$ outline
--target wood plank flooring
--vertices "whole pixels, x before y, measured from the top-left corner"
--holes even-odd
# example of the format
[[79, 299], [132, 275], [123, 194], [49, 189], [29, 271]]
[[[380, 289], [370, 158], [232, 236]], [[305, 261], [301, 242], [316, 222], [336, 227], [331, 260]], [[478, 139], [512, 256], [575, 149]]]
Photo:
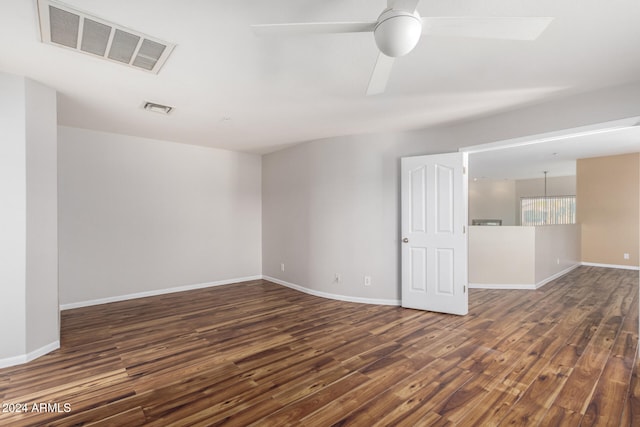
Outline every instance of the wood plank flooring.
[[471, 290], [469, 315], [462, 317], [391, 307], [339, 302], [307, 295], [262, 280], [71, 310], [62, 313], [61, 349], [25, 365], [0, 370], [0, 402], [6, 412], [21, 404], [24, 411], [0, 413], [0, 425], [18, 426], [139, 426], [227, 425], [382, 426], [506, 426], [576, 426], [581, 425], [640, 426], [640, 380], [638, 376], [638, 272], [591, 267], [581, 267], [536, 291]]

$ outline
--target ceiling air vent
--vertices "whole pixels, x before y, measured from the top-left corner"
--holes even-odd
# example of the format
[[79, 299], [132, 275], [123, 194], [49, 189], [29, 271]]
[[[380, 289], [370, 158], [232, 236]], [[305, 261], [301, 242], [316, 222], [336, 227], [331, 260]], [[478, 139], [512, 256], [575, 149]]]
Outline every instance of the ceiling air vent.
[[146, 102], [142, 105], [144, 109], [150, 111], [163, 114], [169, 114], [173, 109], [173, 107], [168, 106], [160, 104], [158, 104], [150, 102]]
[[38, 0], [38, 4], [41, 38], [43, 42], [101, 57], [105, 59], [157, 74], [175, 46], [175, 45], [99, 18], [77, 10], [67, 5], [51, 0]]

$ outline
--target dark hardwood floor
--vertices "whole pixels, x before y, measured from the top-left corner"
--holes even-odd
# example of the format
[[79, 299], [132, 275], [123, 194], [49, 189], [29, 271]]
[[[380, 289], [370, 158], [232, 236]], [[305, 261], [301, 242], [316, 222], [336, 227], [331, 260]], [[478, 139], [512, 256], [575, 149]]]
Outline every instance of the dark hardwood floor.
[[470, 314], [462, 317], [391, 307], [338, 302], [307, 295], [264, 281], [257, 281], [71, 310], [62, 313], [61, 349], [25, 365], [0, 370], [0, 400], [5, 410], [16, 410], [15, 404], [25, 404], [26, 413], [0, 413], [0, 425], [107, 426], [257, 425], [262, 426], [398, 425], [409, 426], [471, 425], [576, 426], [581, 425], [640, 426], [640, 382], [638, 378], [638, 272], [590, 267], [581, 267], [536, 291], [470, 290]]

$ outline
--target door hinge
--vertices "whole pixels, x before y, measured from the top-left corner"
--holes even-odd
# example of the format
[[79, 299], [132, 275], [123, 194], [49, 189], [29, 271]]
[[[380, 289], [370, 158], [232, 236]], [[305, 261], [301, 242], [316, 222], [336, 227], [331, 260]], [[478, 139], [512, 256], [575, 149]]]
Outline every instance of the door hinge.
[[466, 285], [464, 285], [463, 288], [463, 293], [466, 293]]
[[466, 166], [463, 166], [463, 175], [466, 175], [467, 174], [467, 170]]
[[466, 226], [463, 225], [463, 234], [466, 234]]

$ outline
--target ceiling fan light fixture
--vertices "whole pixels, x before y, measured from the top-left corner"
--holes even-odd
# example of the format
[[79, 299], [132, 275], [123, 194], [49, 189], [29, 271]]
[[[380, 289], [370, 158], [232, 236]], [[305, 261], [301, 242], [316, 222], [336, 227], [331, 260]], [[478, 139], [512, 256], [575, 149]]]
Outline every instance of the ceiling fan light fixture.
[[387, 9], [380, 16], [374, 31], [374, 36], [376, 44], [381, 52], [386, 55], [393, 58], [404, 56], [413, 50], [417, 44], [421, 36], [422, 30], [422, 21], [417, 12], [413, 13], [399, 10]]
[[384, 92], [389, 79], [395, 58], [406, 55], [414, 49], [423, 33], [432, 36], [464, 37], [509, 40], [535, 40], [546, 28], [553, 19], [549, 17], [489, 17], [477, 16], [431, 17], [421, 18], [416, 8], [420, 0], [387, 0], [387, 6], [378, 17], [376, 21], [356, 22], [310, 22], [251, 25], [257, 35], [282, 34], [294, 35], [298, 34], [347, 33], [373, 32], [375, 41], [379, 51], [366, 93], [368, 95], [376, 95]]

